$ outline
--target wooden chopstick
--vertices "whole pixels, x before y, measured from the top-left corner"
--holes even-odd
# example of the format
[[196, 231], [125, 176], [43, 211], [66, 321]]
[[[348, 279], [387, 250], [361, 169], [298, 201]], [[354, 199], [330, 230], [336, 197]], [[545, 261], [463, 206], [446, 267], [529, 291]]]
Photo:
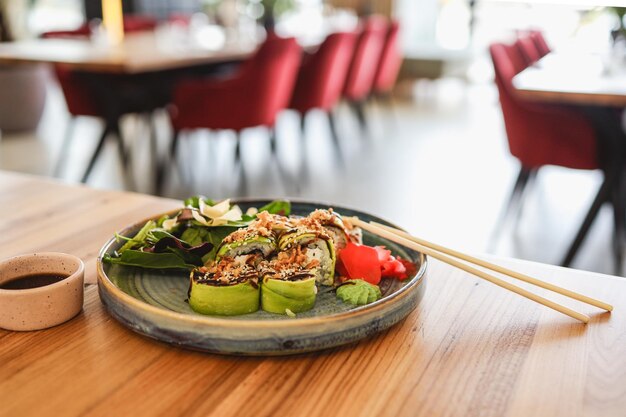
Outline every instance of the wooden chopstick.
[[399, 235], [358, 219], [358, 217], [344, 217], [344, 219], [355, 225], [389, 240], [409, 248], [423, 253], [448, 264], [456, 267], [511, 291], [578, 320], [584, 323], [588, 323], [589, 317], [567, 307], [547, 299], [473, 267], [463, 263], [451, 257], [425, 246], [407, 239]]
[[494, 271], [549, 290], [607, 311], [613, 311], [613, 306], [604, 302], [549, 283], [529, 276], [486, 261], [428, 241], [419, 238], [411, 235], [401, 230], [375, 222], [370, 222], [370, 224], [384, 229], [412, 241], [435, 250]]

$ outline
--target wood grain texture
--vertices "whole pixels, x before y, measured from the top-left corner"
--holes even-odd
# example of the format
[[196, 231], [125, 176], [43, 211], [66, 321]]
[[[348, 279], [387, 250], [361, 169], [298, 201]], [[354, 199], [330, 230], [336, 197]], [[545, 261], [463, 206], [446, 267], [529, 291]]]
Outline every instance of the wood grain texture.
[[[574, 416], [623, 416], [626, 405], [626, 279], [514, 260], [490, 259], [542, 279], [613, 303], [616, 309], [610, 314], [560, 298], [554, 298], [592, 316], [587, 326], [436, 261], [431, 261], [426, 294], [417, 310], [397, 326], [373, 338], [354, 345], [313, 354], [279, 358], [243, 358], [211, 355], [182, 350], [136, 335], [113, 320], [100, 303], [95, 285], [87, 285], [84, 312], [64, 325], [40, 332], [16, 333], [0, 330], [0, 416], [80, 415], [95, 416], [127, 415], [200, 416], [273, 415], [306, 416]], [[89, 279], [94, 279], [94, 258], [100, 246], [118, 229], [139, 219], [176, 207], [179, 202], [135, 194], [94, 190], [21, 175], [0, 172], [0, 251], [2, 258], [20, 253], [44, 250], [67, 251], [85, 260]]]
[[550, 53], [534, 65], [527, 68], [513, 78], [513, 83], [517, 94], [524, 99], [545, 102], [563, 103], [579, 105], [588, 105], [626, 107], [626, 73], [623, 68], [611, 71], [599, 55], [593, 55], [582, 53]]
[[388, 17], [392, 17], [394, 6], [394, 0], [379, 0], [375, 1], [367, 0], [330, 0], [328, 3], [337, 8], [352, 9], [358, 14], [367, 15], [372, 13], [381, 14]]
[[214, 51], [186, 46], [162, 45], [154, 33], [147, 32], [128, 35], [122, 45], [108, 48], [94, 45], [90, 40], [70, 39], [39, 39], [0, 44], [0, 64], [45, 63], [61, 64], [69, 68], [86, 71], [114, 73], [140, 73], [152, 71], [159, 71], [199, 65], [242, 60], [250, 56], [257, 47], [249, 42], [229, 44], [222, 49]]

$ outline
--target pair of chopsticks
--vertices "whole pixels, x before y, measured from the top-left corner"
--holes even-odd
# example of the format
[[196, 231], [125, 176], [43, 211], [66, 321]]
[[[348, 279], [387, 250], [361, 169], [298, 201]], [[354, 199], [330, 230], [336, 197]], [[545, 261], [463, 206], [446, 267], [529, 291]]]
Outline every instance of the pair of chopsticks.
[[587, 324], [590, 317], [510, 283], [486, 272], [459, 261], [455, 258], [508, 276], [560, 294], [607, 311], [612, 311], [613, 306], [609, 304], [555, 285], [540, 280], [469, 255], [427, 241], [411, 235], [403, 231], [375, 222], [365, 222], [356, 217], [343, 217], [350, 223], [363, 229], [406, 247], [420, 252], [486, 280], [494, 284], [581, 321]]

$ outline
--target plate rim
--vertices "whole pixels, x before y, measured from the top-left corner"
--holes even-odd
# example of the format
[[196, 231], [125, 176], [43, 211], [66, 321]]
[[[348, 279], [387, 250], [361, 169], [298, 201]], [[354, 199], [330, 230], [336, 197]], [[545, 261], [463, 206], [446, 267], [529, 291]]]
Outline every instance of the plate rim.
[[[422, 252], [416, 251], [419, 255], [421, 262], [418, 270], [408, 283], [394, 293], [375, 302], [346, 311], [329, 315], [302, 318], [290, 320], [230, 319], [207, 315], [193, 315], [169, 310], [146, 303], [126, 293], [113, 283], [104, 270], [104, 264], [102, 259], [107, 250], [116, 240], [115, 234], [123, 235], [128, 231], [167, 214], [178, 212], [180, 208], [151, 216], [127, 226], [117, 232], [101, 247], [97, 259], [97, 284], [107, 290], [108, 295], [116, 298], [124, 304], [130, 305], [139, 310], [143, 310], [149, 313], [175, 320], [182, 320], [189, 323], [198, 324], [220, 328], [243, 328], [257, 327], [280, 329], [285, 329], [326, 324], [372, 314], [378, 310], [383, 310], [392, 303], [411, 295], [411, 288], [421, 284], [426, 274], [428, 263], [428, 256]], [[257, 201], [264, 201], [268, 198], [251, 198], [244, 198], [230, 199], [234, 204]], [[291, 202], [318, 205], [324, 205], [324, 203], [302, 199], [281, 198]], [[396, 228], [403, 230], [394, 224], [379, 216], [375, 216]], [[359, 210], [344, 206], [339, 207], [367, 214]], [[328, 204], [329, 208], [336, 205]]]

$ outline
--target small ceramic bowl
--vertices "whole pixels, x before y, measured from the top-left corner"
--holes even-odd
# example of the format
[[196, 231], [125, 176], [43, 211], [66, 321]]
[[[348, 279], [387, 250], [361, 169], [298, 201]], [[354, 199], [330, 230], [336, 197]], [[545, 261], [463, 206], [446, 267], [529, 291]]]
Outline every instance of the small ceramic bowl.
[[0, 286], [19, 277], [38, 274], [56, 274], [67, 277], [59, 281], [39, 287], [24, 289], [0, 289], [0, 328], [17, 331], [27, 331], [45, 329], [65, 322], [77, 315], [83, 307], [84, 265], [80, 258], [72, 255], [60, 253], [38, 253], [18, 256], [0, 261]]

